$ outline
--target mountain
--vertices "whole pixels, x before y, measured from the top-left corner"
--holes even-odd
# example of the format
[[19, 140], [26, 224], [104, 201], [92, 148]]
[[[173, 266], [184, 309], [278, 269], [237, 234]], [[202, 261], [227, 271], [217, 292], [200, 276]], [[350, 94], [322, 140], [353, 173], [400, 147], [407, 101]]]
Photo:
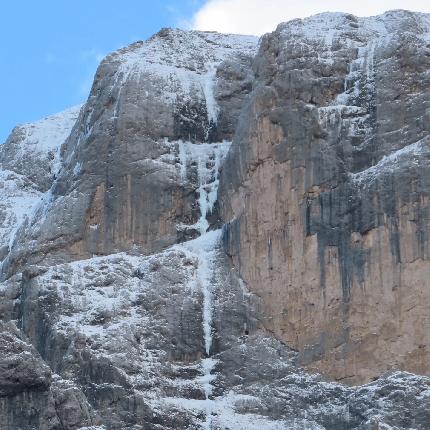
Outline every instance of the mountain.
[[429, 312], [430, 298], [429, 228], [430, 82], [430, 15], [394, 10], [370, 19], [344, 14], [324, 14], [285, 23], [261, 38], [205, 32], [164, 29], [145, 42], [137, 42], [108, 56], [100, 63], [87, 103], [38, 122], [15, 128], [0, 150], [1, 217], [0, 352], [0, 428], [5, 429], [331, 429], [429, 429], [430, 422]]

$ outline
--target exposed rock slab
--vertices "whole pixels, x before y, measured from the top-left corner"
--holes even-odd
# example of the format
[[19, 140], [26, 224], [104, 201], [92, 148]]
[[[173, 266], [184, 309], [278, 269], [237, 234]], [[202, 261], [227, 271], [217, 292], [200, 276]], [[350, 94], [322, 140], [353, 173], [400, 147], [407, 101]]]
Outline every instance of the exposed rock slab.
[[227, 225], [225, 236], [226, 249], [251, 290], [262, 298], [267, 328], [301, 353], [301, 362], [336, 379], [354, 383], [368, 381], [389, 369], [402, 369], [429, 375], [430, 320], [427, 310], [430, 306], [429, 215], [430, 96], [427, 89], [430, 83], [430, 16], [403, 11], [393, 11], [374, 18], [359, 18], [345, 14], [325, 14], [280, 25], [276, 31], [263, 37], [259, 53], [254, 61], [256, 80], [250, 103], [242, 117], [221, 178], [221, 209]]

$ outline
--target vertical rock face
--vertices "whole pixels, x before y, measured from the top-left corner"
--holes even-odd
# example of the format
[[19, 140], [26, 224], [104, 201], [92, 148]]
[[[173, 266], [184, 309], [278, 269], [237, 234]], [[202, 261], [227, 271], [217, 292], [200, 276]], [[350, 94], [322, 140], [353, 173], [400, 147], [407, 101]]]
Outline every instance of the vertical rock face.
[[429, 192], [430, 122], [430, 20], [429, 16], [394, 10], [378, 17], [363, 19], [344, 14], [325, 14], [280, 25], [276, 31], [263, 37], [259, 52], [254, 61], [256, 80], [250, 101], [243, 115], [221, 178], [221, 209], [226, 225], [224, 238], [225, 246], [250, 289], [263, 300], [266, 327], [300, 352], [300, 362], [335, 379], [354, 383], [368, 381], [385, 371], [396, 368], [430, 374], [430, 321], [428, 311], [430, 304]]
[[[428, 429], [430, 420], [430, 378], [398, 370], [428, 373], [428, 239], [428, 66], [429, 56], [428, 17], [398, 11], [368, 20], [341, 14], [330, 14], [284, 24], [261, 40], [258, 55], [256, 38], [164, 29], [146, 42], [139, 42], [110, 55], [101, 63], [86, 105], [15, 130], [0, 151], [1, 276], [0, 289], [0, 428], [6, 430], [198, 430], [278, 430], [287, 428], [317, 430]], [[346, 382], [377, 380], [361, 387], [349, 387], [306, 372], [300, 364]]]
[[24, 231], [8, 262], [11, 272], [25, 261], [36, 263], [47, 258], [51, 261], [67, 261], [134, 248], [147, 253], [155, 252], [183, 239], [183, 233], [176, 225], [193, 223], [200, 217], [194, 204], [196, 185], [179, 175], [179, 142], [186, 141], [196, 144], [229, 140], [233, 134], [243, 100], [250, 89], [250, 56], [255, 53], [257, 42], [255, 37], [237, 36], [164, 29], [146, 42], [138, 42], [107, 57], [99, 67], [89, 99], [83, 108], [71, 135], [62, 149], [62, 167], [51, 189], [47, 207], [33, 217], [32, 225]]

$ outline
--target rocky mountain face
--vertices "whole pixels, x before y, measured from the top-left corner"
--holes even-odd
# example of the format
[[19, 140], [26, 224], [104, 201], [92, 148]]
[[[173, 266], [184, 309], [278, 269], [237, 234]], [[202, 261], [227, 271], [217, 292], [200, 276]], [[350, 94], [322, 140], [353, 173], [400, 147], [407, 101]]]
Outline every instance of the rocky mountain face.
[[399, 11], [364, 19], [343, 14], [325, 14], [284, 24], [262, 38], [164, 29], [145, 42], [139, 42], [105, 57], [98, 70], [87, 103], [36, 123], [17, 127], [0, 150], [1, 224], [0, 237], [0, 428], [57, 430], [184, 429], [301, 429], [318, 430], [429, 429], [430, 421], [429, 335], [430, 276], [428, 229], [430, 94], [430, 16]]
[[242, 118], [222, 179], [221, 197], [223, 218], [227, 223], [226, 246], [247, 286], [262, 299], [268, 327], [275, 335], [300, 352], [300, 362], [335, 379], [355, 383], [366, 382], [388, 370], [399, 369], [430, 374], [430, 322], [428, 310], [430, 305], [429, 177], [430, 135], [430, 22], [428, 16], [395, 10], [378, 17], [361, 19], [345, 14], [324, 15], [280, 25], [275, 32], [264, 37], [255, 60], [256, 81], [250, 101]]

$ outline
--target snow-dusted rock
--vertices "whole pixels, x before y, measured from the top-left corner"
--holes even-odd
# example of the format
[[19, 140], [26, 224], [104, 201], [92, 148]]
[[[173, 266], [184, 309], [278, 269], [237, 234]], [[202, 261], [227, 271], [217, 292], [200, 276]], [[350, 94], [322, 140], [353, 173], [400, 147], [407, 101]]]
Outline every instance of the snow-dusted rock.
[[297, 366], [297, 354], [264, 331], [258, 301], [230, 269], [220, 247], [220, 231], [214, 230], [194, 240], [173, 246], [161, 253], [145, 257], [123, 253], [34, 270], [24, 274], [22, 298], [17, 317], [22, 323], [22, 329], [50, 367], [63, 378], [81, 387], [86, 397], [99, 413], [106, 428], [119, 429], [131, 428], [176, 429], [180, 428], [237, 429], [369, 429], [376, 425], [391, 425], [395, 428], [410, 428], [425, 429], [429, 418], [430, 378], [403, 373], [387, 375], [366, 386], [354, 388], [326, 382], [319, 375], [309, 375]]
[[200, 186], [194, 175], [183, 179], [181, 161], [181, 142], [191, 142], [195, 145], [225, 141], [232, 137], [241, 106], [250, 90], [250, 59], [257, 47], [257, 39], [252, 37], [174, 30], [162, 30], [146, 42], [139, 42], [107, 56], [100, 65], [88, 101], [82, 109], [76, 125], [62, 150], [62, 167], [53, 186], [48, 202], [35, 215], [31, 224], [23, 231], [4, 268], [10, 274], [24, 261], [33, 264], [47, 260], [47, 264], [56, 263], [137, 248], [146, 253], [155, 252], [184, 239], [184, 235], [192, 232], [183, 230], [182, 226], [198, 223], [200, 215], [195, 204], [195, 196]]
[[[371, 263], [363, 242], [376, 243], [386, 254], [396, 248], [396, 242], [376, 242], [373, 231], [399, 212], [392, 205], [416, 187], [410, 201], [414, 204], [428, 192], [427, 68], [428, 16], [397, 11], [366, 20], [343, 14], [325, 14], [280, 25], [276, 32], [263, 38], [256, 58], [258, 41], [251, 37], [164, 29], [145, 42], [139, 42], [107, 56], [98, 69], [89, 99], [80, 111], [73, 110], [15, 132], [1, 151], [7, 219], [0, 234], [4, 244], [0, 296], [0, 427], [5, 429], [114, 430], [277, 429], [318, 430], [427, 429], [430, 421], [430, 378], [399, 371], [381, 375], [387, 368], [401, 370], [405, 351], [419, 339], [426, 341], [427, 318], [421, 308], [426, 306], [428, 287], [421, 274], [429, 267], [424, 257], [418, 263], [416, 279], [400, 297], [393, 286], [360, 286], [370, 299], [354, 303], [355, 285], [346, 290], [337, 272], [352, 279], [363, 262]], [[372, 353], [398, 332], [393, 320], [410, 330], [410, 313], [400, 322], [386, 305], [389, 299], [416, 312], [422, 323], [408, 339], [400, 337], [403, 349], [387, 348], [384, 360], [364, 349], [356, 365], [364, 365], [375, 381], [356, 388], [328, 381], [316, 371], [328, 371], [323, 358], [334, 349], [333, 366], [344, 360], [346, 371], [355, 327], [365, 327], [375, 315], [383, 328], [371, 338]], [[350, 215], [351, 197], [367, 203], [370, 214]], [[424, 226], [428, 200], [422, 199], [416, 219]], [[374, 200], [384, 203], [370, 223]], [[380, 271], [359, 272], [365, 281], [388, 266], [382, 265]], [[227, 225], [223, 226], [219, 213], [220, 200]], [[364, 236], [368, 225], [371, 237], [358, 239], [357, 230]], [[314, 342], [313, 327], [324, 330]], [[411, 355], [411, 363], [426, 355]], [[332, 318], [332, 308], [343, 313]], [[299, 366], [307, 363], [313, 374]], [[405, 220], [411, 215], [402, 205]], [[345, 381], [357, 376], [346, 372]], [[417, 243], [427, 244], [425, 234]], [[321, 255], [329, 264], [321, 267]]]
[[75, 384], [64, 380], [57, 375], [53, 375], [51, 370], [47, 364], [43, 362], [37, 351], [27, 342], [14, 324], [10, 322], [6, 323], [0, 322], [0, 425], [2, 429], [41, 429], [52, 430], [68, 428], [75, 429], [85, 425], [97, 424], [99, 420], [85, 397]]
[[46, 195], [61, 167], [60, 158], [60, 148], [70, 134], [79, 114], [80, 105], [34, 123], [25, 124], [15, 128], [6, 142], [0, 146], [0, 188], [1, 192], [0, 209], [0, 260], [4, 259], [12, 247], [18, 230], [26, 220], [30, 220], [36, 208], [44, 204]]
[[69, 136], [71, 131], [77, 120], [81, 107], [80, 105], [43, 119], [39, 121], [18, 126], [14, 129], [4, 145], [1, 146], [0, 157], [0, 163], [2, 170], [11, 170], [18, 174], [23, 176], [33, 183], [34, 187], [41, 192], [45, 192], [50, 188], [55, 177], [58, 173], [61, 167], [60, 160], [60, 148]]

